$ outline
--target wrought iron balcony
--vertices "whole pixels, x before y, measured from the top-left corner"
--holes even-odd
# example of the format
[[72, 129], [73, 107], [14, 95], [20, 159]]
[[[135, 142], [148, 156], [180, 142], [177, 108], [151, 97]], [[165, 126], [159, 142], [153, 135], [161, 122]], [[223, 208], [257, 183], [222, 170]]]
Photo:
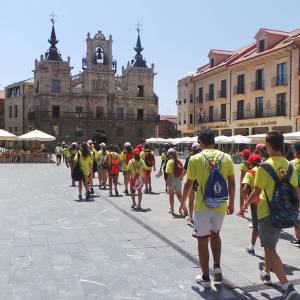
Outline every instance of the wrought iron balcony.
[[265, 89], [265, 81], [263, 80], [258, 80], [251, 83], [251, 89], [252, 91], [263, 90]]
[[273, 87], [278, 86], [287, 85], [288, 83], [288, 76], [286, 75], [280, 75], [282, 76], [277, 76], [272, 78], [272, 85]]
[[157, 122], [159, 119], [159, 115], [151, 114], [146, 114], [142, 116], [135, 114], [124, 114], [93, 112], [86, 112], [82, 113], [68, 112], [53, 113], [52, 111], [36, 111], [28, 113], [28, 119], [32, 121], [39, 120], [84, 120], [102, 120], [115, 121], [113, 120], [120, 121], [153, 121]]
[[217, 98], [226, 98], [227, 97], [227, 93], [226, 90], [221, 90], [223, 89], [217, 91]]
[[205, 95], [205, 99], [206, 101], [210, 101], [214, 100], [214, 93], [209, 93]]
[[234, 86], [233, 90], [233, 94], [245, 94], [245, 85], [236, 85], [238, 86]]
[[226, 121], [226, 116], [221, 115], [217, 114], [212, 114], [214, 115], [208, 115], [201, 117], [198, 118], [197, 123], [199, 124], [206, 123], [217, 122]]
[[265, 108], [261, 109], [247, 110], [236, 112], [233, 113], [233, 119], [236, 120], [254, 119], [257, 118], [275, 117], [282, 116], [287, 116], [286, 109], [285, 105], [284, 107], [275, 107]]

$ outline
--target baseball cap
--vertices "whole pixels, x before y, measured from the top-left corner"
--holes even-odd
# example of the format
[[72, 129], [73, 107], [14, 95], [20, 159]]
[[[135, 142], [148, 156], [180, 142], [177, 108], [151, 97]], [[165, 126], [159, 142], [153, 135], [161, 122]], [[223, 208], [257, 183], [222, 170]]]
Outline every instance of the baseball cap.
[[125, 142], [124, 147], [131, 147], [131, 143], [129, 142]]
[[257, 144], [255, 148], [255, 150], [261, 150], [265, 148], [265, 144]]
[[195, 150], [199, 150], [200, 148], [200, 144], [198, 143], [193, 143], [192, 145], [192, 149]]
[[72, 142], [71, 146], [72, 145], [73, 146], [77, 146], [77, 143], [76, 142]]
[[93, 144], [92, 140], [89, 140], [88, 139], [87, 144]]
[[205, 145], [211, 145], [215, 144], [214, 133], [211, 129], [204, 129], [200, 131], [198, 135], [198, 141], [203, 143]]
[[248, 149], [244, 149], [241, 153], [240, 151], [240, 155], [245, 157], [249, 157], [251, 155], [251, 151]]
[[300, 152], [300, 142], [295, 142], [297, 143], [293, 144], [292, 148], [295, 150]]
[[100, 147], [106, 148], [106, 144], [104, 143], [100, 143]]
[[176, 153], [176, 150], [173, 148], [169, 148], [167, 152], [169, 154]]
[[133, 150], [133, 154], [136, 155], [140, 154], [140, 150], [136, 148]]
[[248, 162], [252, 165], [256, 165], [256, 164], [260, 163], [261, 159], [261, 155], [260, 154], [256, 154], [252, 153], [248, 158]]

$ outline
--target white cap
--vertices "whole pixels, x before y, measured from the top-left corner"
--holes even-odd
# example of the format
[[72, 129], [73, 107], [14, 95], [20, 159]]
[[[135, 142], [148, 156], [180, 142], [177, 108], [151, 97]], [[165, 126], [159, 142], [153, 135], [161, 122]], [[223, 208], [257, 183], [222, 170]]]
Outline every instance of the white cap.
[[106, 144], [104, 143], [100, 143], [100, 147], [106, 147]]
[[198, 143], [193, 143], [192, 145], [192, 149], [197, 150], [201, 149], [200, 148], [200, 144]]
[[168, 154], [175, 153], [176, 153], [176, 150], [173, 148], [169, 148], [167, 152]]
[[87, 143], [88, 144], [93, 144], [93, 141], [92, 140], [88, 140]]
[[131, 147], [131, 143], [130, 142], [126, 142], [124, 145], [124, 147]]

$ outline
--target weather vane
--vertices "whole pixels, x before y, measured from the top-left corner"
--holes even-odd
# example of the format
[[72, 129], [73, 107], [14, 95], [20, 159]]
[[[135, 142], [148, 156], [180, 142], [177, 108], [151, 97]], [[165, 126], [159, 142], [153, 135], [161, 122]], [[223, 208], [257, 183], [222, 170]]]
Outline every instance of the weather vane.
[[50, 20], [52, 23], [53, 25], [56, 21], [57, 14], [56, 16], [54, 12], [53, 11], [51, 15], [48, 15], [52, 18]]
[[139, 21], [136, 25], [138, 34], [140, 34], [141, 28], [142, 26]]

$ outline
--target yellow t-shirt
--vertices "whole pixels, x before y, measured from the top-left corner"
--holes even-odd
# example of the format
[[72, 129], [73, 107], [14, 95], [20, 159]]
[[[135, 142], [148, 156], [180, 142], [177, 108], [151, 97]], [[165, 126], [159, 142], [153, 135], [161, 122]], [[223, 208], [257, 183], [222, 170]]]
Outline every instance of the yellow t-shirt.
[[[243, 179], [242, 184], [247, 184], [250, 188], [251, 192], [253, 190], [254, 186], [254, 184], [255, 176], [249, 172], [246, 172], [246, 173]], [[258, 167], [255, 167], [251, 170], [255, 170], [253, 171], [257, 172]]]
[[[82, 153], [83, 152], [79, 151], [80, 159], [79, 158], [79, 163], [80, 169], [81, 169], [84, 176], [88, 176], [90, 175], [93, 164], [93, 159], [91, 154], [86, 157], [83, 157]], [[74, 160], [77, 161], [78, 161], [78, 153], [77, 153]]]
[[[99, 164], [101, 160], [104, 155], [104, 154], [103, 150], [100, 150], [96, 153], [95, 158], [97, 163]], [[109, 157], [109, 153], [110, 154], [106, 149], [105, 154], [106, 155]]]
[[298, 175], [300, 171], [300, 158], [297, 158], [292, 161], [294, 165], [294, 170], [295, 168], [298, 184], [299, 188], [300, 187], [300, 183], [298, 179]]
[[248, 166], [244, 163], [241, 163], [240, 165], [240, 169], [241, 171], [245, 171], [245, 172], [249, 170]]
[[169, 159], [167, 163], [165, 172], [169, 175], [174, 176], [174, 161], [173, 159]]
[[125, 151], [122, 151], [120, 155], [120, 160], [122, 171], [122, 172], [126, 172], [128, 171], [128, 167], [129, 161], [127, 164], [126, 153]]
[[[271, 202], [275, 186], [275, 183], [271, 176], [261, 167], [258, 167], [256, 174], [254, 183], [254, 187], [259, 187], [262, 191], [259, 197], [259, 200], [257, 212], [258, 220], [262, 219], [269, 216], [269, 209], [266, 197], [266, 193], [270, 202]], [[282, 156], [274, 156], [265, 161], [270, 164], [278, 175], [280, 177], [281, 172], [284, 176], [288, 168], [289, 162]], [[297, 185], [297, 177], [295, 168], [291, 178], [290, 182], [295, 188]]]
[[223, 155], [223, 157], [220, 169], [219, 169], [224, 178], [227, 180], [228, 177], [234, 175], [234, 166], [230, 156], [216, 149], [205, 149], [200, 153], [195, 155], [190, 158], [187, 171], [187, 178], [192, 181], [197, 180], [199, 186], [196, 195], [195, 204], [194, 208], [195, 212], [208, 211], [212, 211], [225, 213], [227, 210], [227, 202], [223, 203], [220, 207], [215, 208], [211, 208], [207, 206], [203, 200], [203, 194], [205, 190], [207, 182], [210, 172], [210, 167], [208, 162], [202, 154], [203, 154], [210, 160], [221, 159]]
[[128, 170], [130, 173], [132, 177], [141, 176], [143, 176], [144, 171], [146, 167], [146, 165], [143, 159], [140, 159], [140, 161], [136, 161], [135, 159], [131, 159], [128, 164]]
[[[140, 154], [141, 160], [142, 158], [145, 162], [146, 151], [144, 149]], [[150, 167], [146, 165], [146, 169], [144, 170], [151, 171], [154, 166], [154, 165], [151, 167]], [[155, 157], [154, 153], [152, 152], [154, 151], [149, 151], [153, 156], [154, 157]], [[155, 161], [154, 162], [155, 164]]]

